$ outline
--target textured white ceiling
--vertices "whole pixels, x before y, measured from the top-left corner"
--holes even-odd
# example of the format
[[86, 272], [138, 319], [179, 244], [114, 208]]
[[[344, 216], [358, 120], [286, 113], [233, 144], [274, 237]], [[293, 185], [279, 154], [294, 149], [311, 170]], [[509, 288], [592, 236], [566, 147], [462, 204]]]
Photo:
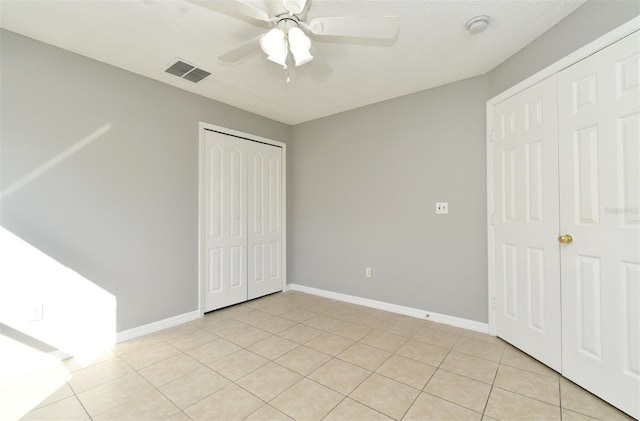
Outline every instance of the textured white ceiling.
[[[393, 42], [348, 42], [332, 39], [312, 38], [313, 54], [324, 59], [333, 69], [332, 74], [319, 78], [312, 72], [317, 60], [291, 70], [291, 82], [287, 84], [282, 68], [266, 59], [259, 49], [235, 64], [219, 63], [217, 56], [266, 31], [264, 27], [209, 10], [183, 0], [70, 1], [66, 0], [29, 1], [23, 0], [0, 0], [0, 27], [192, 92], [289, 124], [299, 123], [486, 73], [518, 51], [581, 5], [586, 0], [498, 0], [312, 0], [307, 19], [323, 16], [367, 16], [398, 15], [401, 22], [399, 34]], [[212, 76], [197, 84], [166, 74], [164, 70], [177, 57], [213, 72]], [[464, 27], [468, 19], [481, 14], [489, 15], [493, 20], [485, 33], [470, 35]], [[263, 0], [245, 2], [267, 10]]]

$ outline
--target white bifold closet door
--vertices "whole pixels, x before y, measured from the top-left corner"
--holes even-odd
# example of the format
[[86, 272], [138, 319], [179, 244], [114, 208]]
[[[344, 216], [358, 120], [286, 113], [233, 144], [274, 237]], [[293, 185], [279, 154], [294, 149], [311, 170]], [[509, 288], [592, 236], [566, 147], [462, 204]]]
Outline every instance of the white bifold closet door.
[[493, 124], [494, 262], [496, 334], [637, 419], [640, 415], [640, 36], [637, 32], [495, 106]]
[[260, 143], [210, 130], [205, 130], [203, 138], [201, 187], [202, 231], [202, 266], [204, 285], [204, 311], [210, 311], [282, 290], [282, 243], [283, 239], [282, 196], [282, 155], [280, 147]]

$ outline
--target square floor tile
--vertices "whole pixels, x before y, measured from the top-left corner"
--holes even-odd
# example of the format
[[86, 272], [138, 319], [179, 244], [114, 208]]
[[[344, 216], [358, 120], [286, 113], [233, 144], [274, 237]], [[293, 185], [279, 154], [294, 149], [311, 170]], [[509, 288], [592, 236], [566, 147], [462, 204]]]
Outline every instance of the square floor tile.
[[390, 317], [387, 317], [388, 320], [383, 320], [373, 325], [376, 329], [385, 331], [394, 334], [406, 337], [407, 339], [413, 336], [419, 328], [419, 325], [415, 322], [421, 322], [407, 316], [399, 316], [394, 314]]
[[124, 360], [135, 369], [138, 370], [151, 365], [155, 363], [171, 357], [180, 353], [180, 350], [165, 342], [161, 342], [145, 348], [122, 355], [121, 358]]
[[343, 421], [347, 420], [352, 421], [391, 421], [391, 418], [377, 411], [351, 399], [346, 398], [323, 419], [323, 421]]
[[246, 347], [260, 341], [272, 336], [272, 334], [266, 331], [250, 326], [237, 331], [231, 334], [226, 336], [225, 339], [242, 347]]
[[320, 420], [335, 407], [338, 403], [344, 399], [344, 396], [328, 388], [308, 379], [303, 379], [274, 399], [270, 404], [292, 418], [298, 420]]
[[144, 393], [125, 403], [119, 405], [104, 412], [93, 418], [94, 421], [110, 421], [114, 420], [123, 421], [128, 420], [132, 421], [145, 420], [164, 420], [180, 412], [180, 410], [163, 395], [156, 390], [152, 389]]
[[350, 393], [372, 373], [362, 368], [338, 359], [332, 359], [320, 367], [308, 376], [311, 379], [316, 381], [321, 384], [346, 395]]
[[345, 322], [341, 320], [336, 318], [323, 315], [318, 315], [304, 322], [304, 324], [321, 330], [329, 331]]
[[74, 392], [66, 382], [56, 390], [51, 393], [43, 400], [35, 407], [37, 408], [42, 407], [69, 397], [74, 396]]
[[271, 333], [276, 334], [285, 330], [297, 324], [296, 322], [286, 319], [279, 317], [273, 317], [270, 319], [268, 319], [255, 325], [258, 328], [267, 331]]
[[71, 421], [77, 421], [89, 420], [90, 418], [86, 411], [75, 396], [71, 396], [34, 410], [25, 415], [21, 420], [28, 421], [62, 420]]
[[330, 330], [330, 332], [335, 334], [355, 341], [359, 340], [373, 330], [372, 328], [362, 325], [350, 322], [346, 322]]
[[202, 367], [202, 364], [190, 357], [184, 354], [179, 354], [175, 356], [147, 367], [139, 371], [139, 373], [155, 386], [158, 387], [185, 375]]
[[238, 420], [244, 418], [262, 406], [264, 402], [235, 384], [231, 384], [210, 395], [184, 410], [187, 415], [195, 421], [226, 420]]
[[400, 419], [407, 410], [413, 403], [419, 392], [418, 390], [374, 373], [355, 389], [348, 397], [387, 415], [395, 419]]
[[459, 334], [444, 331], [427, 327], [419, 329], [413, 336], [412, 339], [422, 342], [441, 347], [448, 349], [451, 349], [455, 344], [460, 336]]
[[235, 353], [209, 364], [208, 366], [220, 374], [233, 381], [259, 368], [268, 363], [268, 360], [244, 349]]
[[428, 344], [414, 340], [408, 340], [396, 353], [399, 355], [424, 363], [437, 367], [443, 360], [449, 351], [447, 349], [437, 346]]
[[555, 406], [559, 406], [560, 385], [558, 379], [541, 376], [524, 370], [521, 370], [507, 366], [500, 366], [494, 384], [494, 386], [548, 403]]
[[207, 324], [202, 326], [202, 328], [220, 337], [224, 337], [248, 326], [247, 324], [241, 322], [234, 319], [226, 318], [218, 320], [214, 323]]
[[561, 400], [563, 408], [567, 409], [592, 417], [605, 420], [632, 420], [632, 419], [606, 402], [570, 381], [563, 378], [560, 380]]
[[169, 418], [168, 418], [164, 421], [193, 421], [182, 411], [179, 412]]
[[260, 398], [266, 402], [268, 402], [282, 392], [290, 387], [297, 382], [302, 379], [302, 376], [293, 371], [274, 363], [270, 363], [241, 378], [236, 383]]
[[299, 344], [276, 335], [272, 336], [259, 342], [250, 345], [247, 349], [261, 356], [270, 360], [273, 360], [300, 346]]
[[293, 309], [286, 312], [279, 315], [279, 316], [296, 322], [301, 323], [310, 319], [318, 315], [318, 313], [301, 309]]
[[300, 346], [275, 360], [276, 363], [295, 371], [305, 376], [313, 371], [332, 358], [328, 355], [303, 346]]
[[259, 310], [254, 310], [234, 316], [235, 319], [244, 323], [254, 326], [257, 324], [267, 320], [273, 317], [273, 315]]
[[475, 380], [439, 369], [432, 377], [424, 389], [424, 391], [441, 398], [452, 402], [478, 412], [482, 412], [491, 391], [491, 386]]
[[561, 409], [561, 417], [562, 421], [596, 421], [599, 419], [586, 416], [586, 415], [564, 409]]
[[186, 354], [203, 363], [208, 364], [241, 350], [241, 347], [224, 339], [218, 339], [213, 341], [186, 351]]
[[280, 411], [269, 405], [265, 404], [260, 408], [247, 417], [244, 421], [293, 421], [293, 419], [289, 417]]
[[323, 331], [301, 324], [297, 324], [279, 333], [278, 335], [290, 340], [298, 343], [303, 344], [321, 335]]
[[536, 419], [553, 420], [561, 420], [560, 408], [537, 400], [528, 398], [499, 388], [494, 387], [485, 410], [485, 414], [490, 417], [500, 420], [512, 420], [531, 419], [534, 413]]
[[77, 395], [82, 404], [91, 417], [95, 416], [107, 410], [126, 402], [147, 391], [152, 389], [152, 386], [141, 376], [137, 373], [132, 373], [119, 378], [92, 388]]
[[403, 344], [407, 342], [408, 338], [403, 336], [397, 335], [380, 330], [376, 330], [363, 337], [360, 342], [386, 351], [393, 352], [397, 351]]
[[159, 390], [181, 409], [185, 409], [200, 400], [226, 386], [231, 382], [207, 367], [202, 368], [175, 380], [159, 388]]
[[526, 354], [510, 345], [506, 345], [502, 358], [500, 362], [503, 365], [507, 365], [516, 368], [532, 372], [533, 373], [556, 379], [560, 377], [557, 372]]
[[305, 346], [333, 356], [337, 355], [342, 352], [354, 343], [352, 340], [336, 335], [329, 333], [323, 333], [323, 334], [305, 343]]
[[440, 421], [444, 420], [475, 421], [479, 421], [482, 416], [480, 413], [439, 398], [426, 393], [421, 393], [408, 411], [402, 420], [411, 421]]
[[493, 384], [498, 368], [498, 363], [493, 362], [466, 354], [459, 353], [451, 350], [445, 359], [441, 364], [439, 368], [458, 374], [489, 384]]
[[392, 355], [392, 353], [360, 343], [356, 343], [350, 347], [340, 354], [339, 353], [338, 358], [351, 363], [357, 365], [370, 371], [374, 371], [386, 360]]
[[387, 377], [415, 388], [421, 390], [436, 371], [435, 367], [398, 355], [392, 355], [385, 363], [376, 370], [376, 372]]
[[495, 362], [500, 362], [505, 346], [502, 344], [491, 343], [470, 338], [463, 336], [461, 336], [453, 347], [453, 350]]
[[196, 330], [179, 335], [170, 339], [167, 342], [179, 349], [183, 351], [186, 351], [196, 347], [213, 341], [219, 338], [215, 335], [203, 329], [196, 329]]
[[119, 358], [115, 358], [99, 364], [93, 365], [83, 369], [74, 372], [69, 381], [70, 385], [77, 394], [96, 386], [123, 376], [134, 371], [126, 362]]

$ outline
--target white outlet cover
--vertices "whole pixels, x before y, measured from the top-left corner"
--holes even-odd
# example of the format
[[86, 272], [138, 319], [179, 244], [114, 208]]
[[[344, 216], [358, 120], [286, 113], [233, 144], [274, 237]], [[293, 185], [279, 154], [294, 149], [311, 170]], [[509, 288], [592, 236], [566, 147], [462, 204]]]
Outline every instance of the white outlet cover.
[[436, 202], [436, 214], [448, 214], [448, 202]]

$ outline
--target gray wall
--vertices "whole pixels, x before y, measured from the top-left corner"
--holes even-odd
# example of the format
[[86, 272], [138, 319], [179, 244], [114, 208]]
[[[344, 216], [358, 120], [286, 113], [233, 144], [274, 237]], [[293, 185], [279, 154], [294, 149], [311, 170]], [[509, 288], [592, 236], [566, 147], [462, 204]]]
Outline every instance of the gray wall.
[[491, 98], [539, 71], [640, 14], [640, 0], [590, 0], [560, 22], [489, 73], [489, 88]]
[[[485, 134], [485, 101], [639, 14], [640, 3], [636, 1], [600, 1], [591, 0], [511, 58], [486, 75], [296, 126], [289, 146], [289, 235], [290, 282], [479, 321], [487, 322]], [[449, 201], [450, 215], [435, 216], [435, 201]], [[373, 279], [364, 278], [365, 265], [373, 268]]]
[[[295, 126], [289, 146], [289, 236], [290, 281], [309, 286], [480, 321], [487, 320], [485, 168], [485, 118], [484, 105], [487, 98], [487, 78], [482, 76]], [[449, 215], [434, 215], [437, 201], [449, 201]], [[373, 278], [364, 277], [366, 265], [373, 268]]]
[[203, 121], [286, 142], [290, 137], [291, 127], [3, 30], [0, 34], [1, 49], [0, 191], [5, 191], [35, 169], [77, 144], [99, 128], [110, 127], [108, 131], [0, 201], [0, 224], [117, 297], [117, 327], [119, 331], [197, 310], [198, 184], [198, 122]]
[[[5, 31], [0, 31], [0, 190], [4, 191], [23, 177], [104, 126], [110, 129], [0, 202], [0, 224], [115, 295], [118, 300], [118, 330], [127, 329], [197, 309], [197, 122], [205, 121], [288, 143], [289, 222], [289, 281], [320, 288], [481, 321], [487, 321], [484, 153], [484, 101], [638, 14], [638, 1], [591, 1], [487, 75], [300, 125], [293, 128]], [[433, 212], [434, 201], [450, 201], [450, 215], [436, 217]], [[364, 266], [372, 266], [374, 278], [364, 279]]]

